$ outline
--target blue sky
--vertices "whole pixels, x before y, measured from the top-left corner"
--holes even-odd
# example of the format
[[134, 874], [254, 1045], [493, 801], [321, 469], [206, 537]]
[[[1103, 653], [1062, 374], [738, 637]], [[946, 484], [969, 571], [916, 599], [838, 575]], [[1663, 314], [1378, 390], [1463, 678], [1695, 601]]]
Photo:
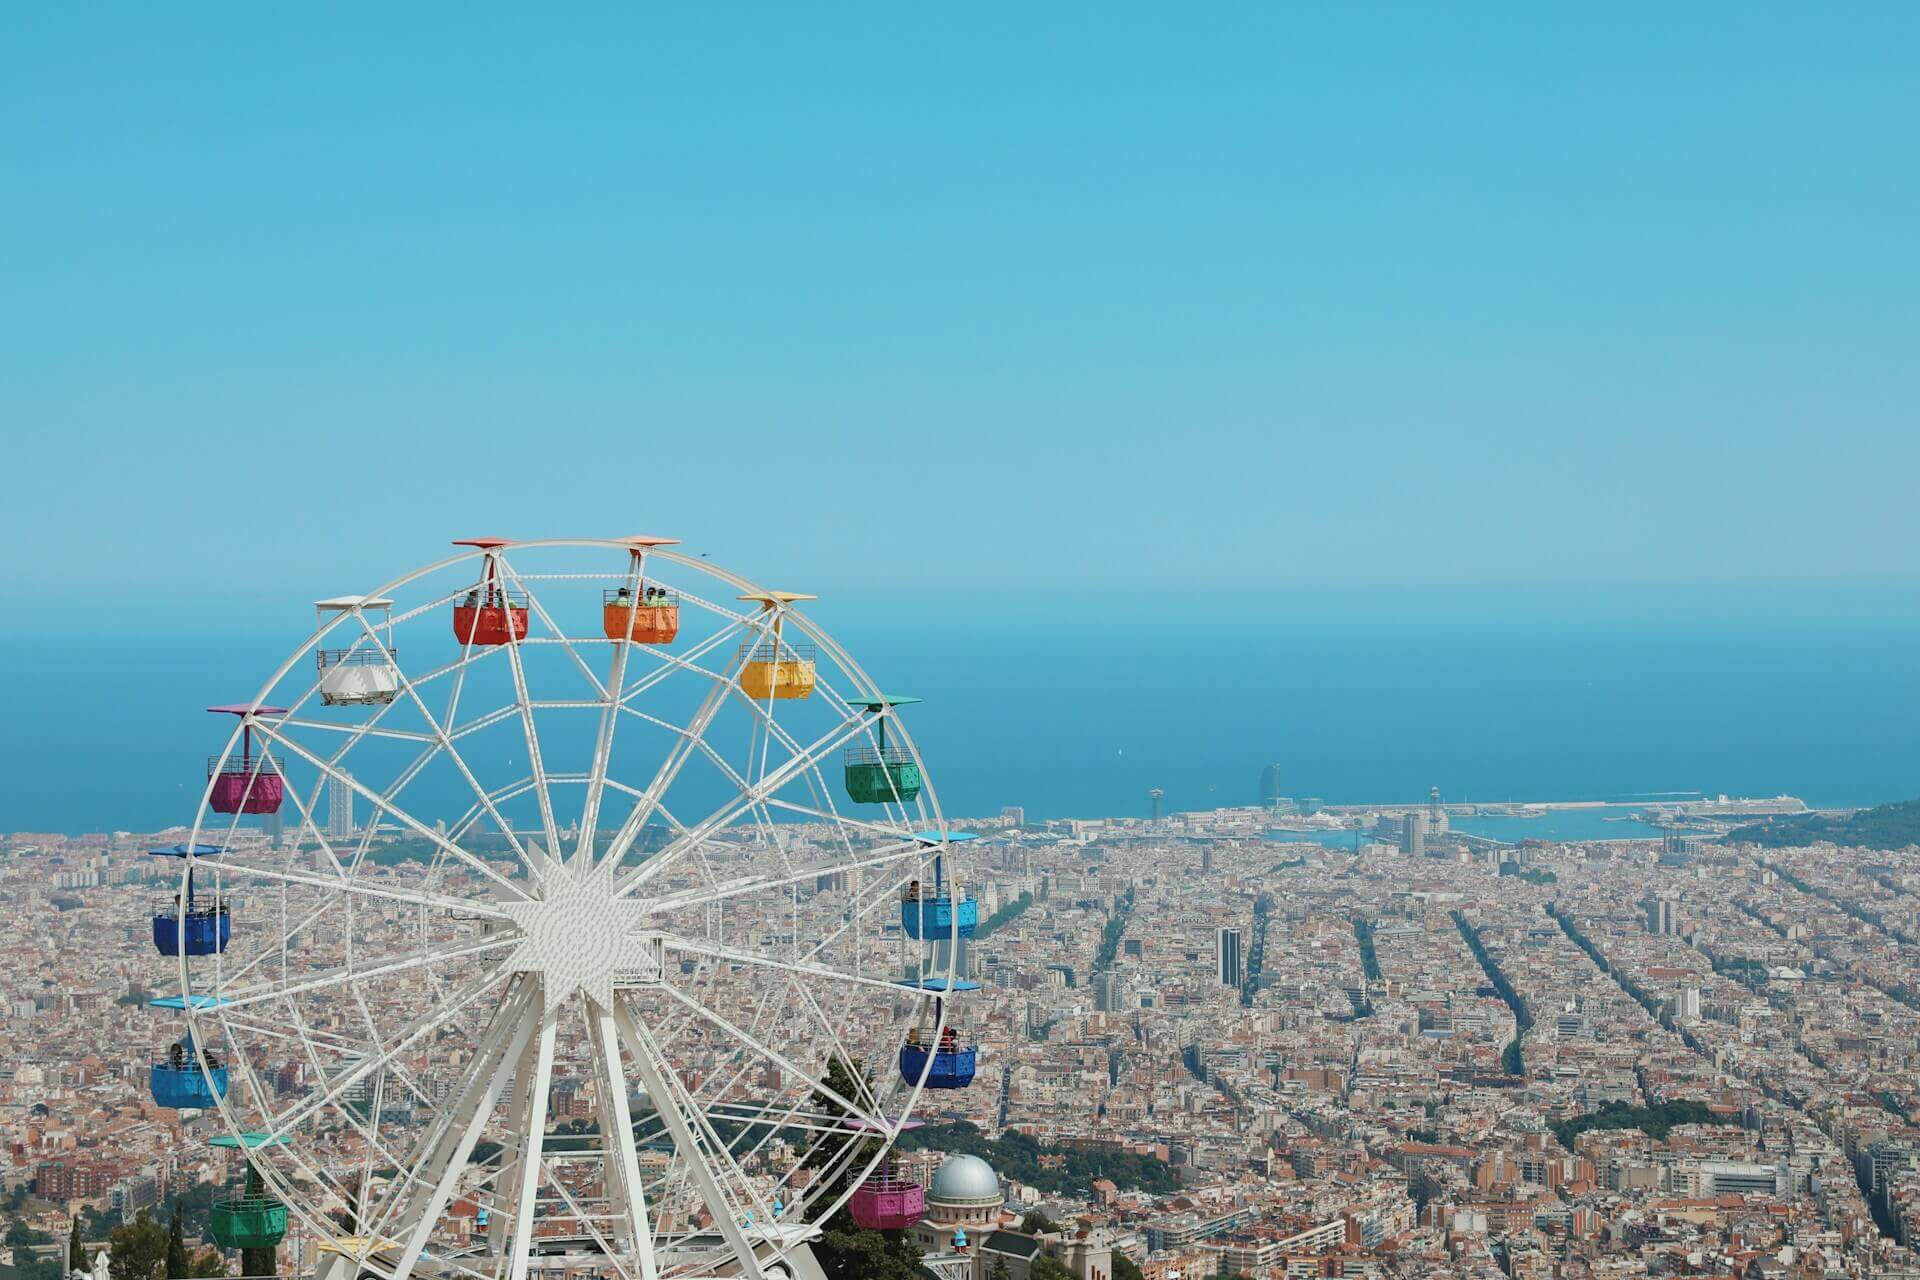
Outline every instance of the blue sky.
[[463, 534], [671, 533], [762, 579], [880, 599], [913, 588], [1103, 593], [1148, 577], [1205, 592], [1707, 590], [1915, 586], [1920, 178], [1909, 154], [1920, 120], [1910, 72], [1920, 14], [1912, 5], [1483, 6], [673, 6], [533, 12], [497, 7], [13, 6], [0, 22], [0, 419], [9, 425], [5, 590], [13, 608], [64, 605], [139, 566], [177, 600], [212, 590], [224, 609], [379, 581]]

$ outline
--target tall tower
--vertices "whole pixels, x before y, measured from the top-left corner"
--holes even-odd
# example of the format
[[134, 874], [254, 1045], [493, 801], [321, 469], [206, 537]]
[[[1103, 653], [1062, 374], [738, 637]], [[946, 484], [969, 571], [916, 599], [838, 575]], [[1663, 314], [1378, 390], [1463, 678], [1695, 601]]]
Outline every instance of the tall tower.
[[1281, 789], [1282, 781], [1281, 766], [1276, 763], [1265, 765], [1261, 772], [1259, 783], [1260, 802], [1264, 807], [1271, 808], [1284, 796]]
[[353, 793], [350, 785], [351, 775], [342, 771], [328, 781], [329, 805], [328, 835], [330, 839], [345, 840], [354, 836]]
[[1231, 928], [1222, 928], [1217, 931], [1216, 956], [1218, 978], [1221, 985], [1236, 988], [1242, 985], [1244, 975], [1243, 966], [1243, 936], [1240, 930]]
[[1161, 803], [1164, 796], [1163, 789], [1155, 787], [1150, 789], [1148, 794], [1150, 799], [1152, 820], [1157, 822], [1161, 817]]

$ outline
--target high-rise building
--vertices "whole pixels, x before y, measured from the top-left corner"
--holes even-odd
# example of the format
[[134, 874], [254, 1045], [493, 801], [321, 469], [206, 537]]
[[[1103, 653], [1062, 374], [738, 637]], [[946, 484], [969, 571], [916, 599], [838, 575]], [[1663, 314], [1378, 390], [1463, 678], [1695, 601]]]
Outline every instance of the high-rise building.
[[1675, 830], [1668, 830], [1663, 837], [1661, 864], [1667, 866], [1687, 866], [1701, 852], [1703, 842], [1697, 837]]
[[1239, 929], [1221, 928], [1217, 933], [1216, 948], [1217, 975], [1222, 986], [1239, 988], [1244, 982], [1243, 959], [1243, 935]]
[[352, 837], [355, 832], [353, 809], [354, 794], [351, 785], [351, 775], [341, 771], [328, 781], [329, 805], [328, 835], [330, 839], [344, 840]]
[[1094, 1009], [1099, 1012], [1112, 1012], [1118, 1009], [1118, 998], [1120, 989], [1118, 976], [1113, 971], [1102, 971], [1093, 975], [1091, 982], [1094, 999]]
[[1442, 804], [1439, 789], [1437, 785], [1430, 789], [1427, 817], [1427, 834], [1431, 836], [1444, 835], [1449, 829], [1447, 812]]
[[1001, 816], [1010, 826], [1021, 827], [1025, 825], [1025, 815], [1023, 806], [1005, 806], [1001, 811]]
[[1676, 904], [1671, 898], [1649, 898], [1643, 905], [1645, 913], [1647, 932], [1657, 935], [1671, 935], [1678, 932]]
[[1148, 791], [1151, 807], [1151, 819], [1157, 822], [1161, 816], [1161, 803], [1164, 796], [1164, 790], [1155, 786]]
[[1407, 814], [1403, 820], [1401, 849], [1403, 853], [1415, 857], [1425, 856], [1428, 827], [1428, 816], [1425, 812], [1415, 811]]
[[1267, 807], [1273, 807], [1283, 798], [1281, 765], [1274, 763], [1264, 767], [1260, 775], [1259, 789], [1261, 804]]

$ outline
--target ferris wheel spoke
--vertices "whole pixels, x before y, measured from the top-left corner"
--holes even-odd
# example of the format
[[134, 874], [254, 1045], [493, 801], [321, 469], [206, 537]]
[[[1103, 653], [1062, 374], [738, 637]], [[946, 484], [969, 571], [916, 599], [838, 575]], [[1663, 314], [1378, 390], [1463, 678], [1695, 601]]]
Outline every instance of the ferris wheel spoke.
[[657, 1280], [658, 1271], [646, 1199], [640, 1172], [618, 1029], [610, 1010], [588, 1001], [587, 1020], [601, 1098], [604, 1177], [620, 1248], [637, 1259], [641, 1280]]
[[[518, 644], [508, 644], [509, 660], [529, 763], [546, 844], [544, 853], [536, 860], [529, 851], [523, 855], [531, 873], [537, 880], [544, 880], [550, 872], [549, 862], [562, 858], [559, 834], [533, 710], [530, 703], [524, 665]], [[523, 1280], [518, 1275], [511, 1280]]]
[[[467, 762], [455, 746], [450, 730], [454, 714], [451, 706], [445, 723], [433, 715], [411, 680], [396, 662], [390, 664], [400, 688], [432, 731], [433, 737], [462, 778], [479, 799], [509, 845], [523, 862], [531, 864], [511, 825], [492, 803]], [[463, 685], [466, 668], [475, 660], [470, 644], [463, 655], [457, 686]], [[360, 613], [359, 620], [368, 637], [376, 644], [381, 642], [364, 615]], [[510, 654], [510, 660], [515, 664], [517, 677], [518, 652]]]
[[896, 997], [910, 993], [901, 983], [835, 969], [828, 966], [787, 961], [668, 934], [662, 938], [666, 949], [761, 969], [776, 970], [791, 975], [816, 978], [885, 992]]
[[334, 786], [344, 785], [400, 824], [520, 898], [526, 897], [524, 891], [484, 862], [448, 840], [390, 800], [374, 792], [334, 765], [309, 752], [300, 744], [261, 724], [260, 729], [266, 736], [326, 775]]
[[630, 894], [701, 842], [709, 834], [724, 827], [763, 804], [772, 795], [824, 756], [839, 748], [859, 727], [858, 721], [844, 721], [818, 739], [806, 750], [790, 758], [741, 797], [715, 811], [626, 876], [617, 888], [618, 897]]
[[[619, 715], [619, 704], [616, 692], [608, 695], [601, 710], [583, 803], [578, 837], [570, 860], [591, 862], [596, 841], [599, 811], [607, 777]], [[615, 644], [608, 684], [615, 692], [620, 688], [631, 644]]]
[[876, 850], [857, 860], [810, 867], [788, 875], [738, 878], [713, 885], [649, 900], [648, 906], [656, 914], [732, 899], [791, 886], [822, 876], [873, 867], [887, 866], [918, 855], [925, 847], [917, 842], [904, 842]]
[[406, 958], [362, 968], [348, 967], [333, 970], [321, 976], [288, 983], [276, 981], [234, 993], [223, 990], [216, 991], [222, 1010], [228, 1010], [282, 998], [290, 998], [376, 978], [387, 978], [418, 969], [517, 946], [521, 941], [516, 935], [458, 944], [444, 944], [427, 952], [413, 954]]
[[366, 738], [375, 738], [420, 743], [430, 743], [437, 740], [431, 736], [413, 731], [360, 724], [319, 721], [288, 715], [279, 719], [278, 723], [283, 727], [293, 727], [325, 733], [345, 735], [355, 739]]
[[[742, 1231], [740, 1220], [724, 1193], [713, 1170], [702, 1153], [696, 1133], [677, 1093], [678, 1079], [663, 1068], [650, 1035], [629, 1008], [617, 1001], [611, 1011], [614, 1023], [633, 1060], [642, 1085], [667, 1128], [684, 1165], [716, 1225], [744, 1273], [754, 1280], [766, 1280], [758, 1257]], [[720, 1146], [715, 1157], [731, 1167], [732, 1160]], [[750, 1184], [741, 1179], [741, 1184], [751, 1196]]]
[[919, 839], [918, 834], [900, 826], [860, 819], [847, 814], [822, 809], [779, 798], [770, 798], [765, 802], [766, 807], [803, 816], [821, 822], [831, 823], [840, 828], [842, 837], [852, 832], [864, 832], [894, 840], [908, 838]]
[[384, 1068], [392, 1057], [408, 1049], [450, 1022], [461, 1012], [483, 996], [509, 973], [510, 956], [480, 978], [469, 984], [455, 1000], [416, 1021], [402, 1038], [379, 1054], [369, 1056], [338, 1076], [323, 1090], [281, 1115], [267, 1114], [270, 1124], [265, 1141], [271, 1142], [287, 1136], [330, 1106], [334, 1106], [346, 1093], [375, 1072]]
[[606, 865], [615, 866], [625, 857], [646, 821], [659, 804], [712, 724], [714, 717], [724, 704], [728, 682], [737, 682], [741, 661], [737, 658], [723, 682], [717, 682], [706, 694], [679, 740], [661, 763], [642, 798], [633, 805], [602, 859]]
[[394, 885], [355, 876], [332, 877], [316, 873], [255, 866], [222, 859], [220, 871], [267, 880], [302, 885], [350, 894], [396, 901], [419, 907], [498, 920], [509, 920], [507, 913], [483, 900], [456, 898], [426, 892], [403, 885]]
[[495, 559], [503, 574], [524, 592], [531, 610], [552, 633], [553, 637], [562, 645], [577, 668], [595, 690], [598, 698], [605, 699], [611, 695], [591, 667], [581, 656], [573, 642], [546, 611], [535, 592], [513, 571], [503, 554]]
[[728, 624], [699, 641], [683, 653], [647, 645], [646, 652], [658, 662], [657, 666], [621, 689], [619, 700], [623, 709], [631, 711], [631, 704], [639, 697], [678, 672], [689, 673], [714, 684], [725, 684], [732, 678], [727, 672], [713, 670], [701, 665], [699, 660], [730, 643], [742, 631], [751, 628], [750, 620], [735, 617]]
[[[787, 1057], [736, 1025], [720, 1014], [671, 985], [662, 988], [674, 999], [689, 1008], [697, 1017], [711, 1024], [734, 1043], [747, 1048], [769, 1062], [805, 1081], [822, 1095], [838, 1105], [849, 1109], [849, 1113], [870, 1124], [885, 1126], [885, 1120], [874, 1112], [849, 1100], [830, 1086], [817, 1074], [801, 1068]], [[897, 995], [901, 989], [893, 988]]]

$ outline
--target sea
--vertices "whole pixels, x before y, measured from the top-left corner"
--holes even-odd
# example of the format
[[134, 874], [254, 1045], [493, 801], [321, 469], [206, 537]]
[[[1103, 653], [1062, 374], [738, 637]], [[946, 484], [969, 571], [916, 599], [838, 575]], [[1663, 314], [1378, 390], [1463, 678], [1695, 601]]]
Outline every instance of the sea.
[[[1287, 614], [1273, 610], [1125, 608], [1097, 615], [1004, 609], [978, 599], [958, 602], [952, 616], [859, 611], [827, 624], [884, 688], [924, 699], [904, 713], [945, 814], [964, 819], [1019, 805], [1031, 819], [1146, 814], [1155, 787], [1169, 812], [1256, 803], [1263, 767], [1278, 765], [1284, 792], [1334, 803], [1410, 802], [1437, 786], [1446, 801], [1639, 801], [1668, 794], [1797, 795], [1816, 807], [1855, 807], [1920, 795], [1920, 625], [1912, 618], [1720, 617], [1534, 618], [1456, 612], [1442, 617]], [[294, 627], [229, 630], [186, 625], [113, 636], [16, 629], [0, 645], [10, 679], [0, 751], [0, 831], [147, 831], [190, 820], [219, 730], [201, 708], [246, 697], [304, 634]], [[1503, 821], [1487, 833], [1593, 838], [1594, 814]], [[1603, 824], [1597, 834], [1630, 835], [1624, 824]]]

